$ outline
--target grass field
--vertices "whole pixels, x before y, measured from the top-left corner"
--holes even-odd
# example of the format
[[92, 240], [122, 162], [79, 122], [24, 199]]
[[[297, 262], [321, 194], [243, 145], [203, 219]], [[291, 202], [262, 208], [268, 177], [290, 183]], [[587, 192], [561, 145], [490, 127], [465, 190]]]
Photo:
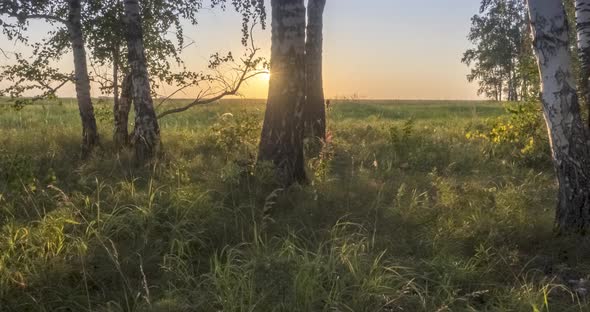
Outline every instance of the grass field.
[[261, 101], [227, 101], [162, 119], [163, 152], [157, 164], [147, 169], [132, 166], [132, 152], [113, 153], [111, 134], [112, 116], [107, 102], [96, 107], [103, 147], [88, 161], [79, 160], [80, 125], [76, 107], [66, 99], [62, 105], [56, 102], [30, 106], [18, 111], [0, 103], [0, 311], [488, 311], [590, 311], [586, 279], [590, 273], [590, 243], [579, 238], [555, 238], [552, 231], [556, 186], [548, 153], [529, 158], [515, 154], [510, 145], [470, 138], [469, 132], [487, 127], [490, 121], [507, 115], [501, 105], [485, 102], [366, 101], [336, 103], [328, 115], [331, 138], [319, 157], [309, 158], [310, 185], [276, 190], [269, 168], [253, 168], [264, 106]]

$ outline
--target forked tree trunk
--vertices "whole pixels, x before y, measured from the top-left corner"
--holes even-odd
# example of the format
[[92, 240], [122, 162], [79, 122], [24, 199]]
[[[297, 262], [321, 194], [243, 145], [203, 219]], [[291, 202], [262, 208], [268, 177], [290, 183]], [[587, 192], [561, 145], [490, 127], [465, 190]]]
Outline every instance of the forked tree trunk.
[[133, 89], [132, 76], [129, 72], [122, 81], [120, 97], [117, 100], [114, 109], [115, 118], [114, 119], [115, 124], [114, 139], [115, 145], [117, 149], [124, 147], [129, 145], [130, 141], [129, 142], [128, 122], [132, 99]]
[[305, 98], [305, 11], [304, 0], [272, 0], [272, 37], [271, 60], [271, 77], [266, 110], [259, 149], [259, 161], [269, 161], [276, 167], [277, 173], [276, 177], [281, 184], [287, 186], [295, 182], [302, 182], [306, 180], [303, 155], [303, 130], [304, 126], [303, 109]]
[[132, 78], [133, 98], [135, 110], [135, 130], [133, 141], [135, 148], [136, 158], [139, 163], [144, 163], [150, 160], [156, 155], [160, 142], [160, 131], [154, 108], [153, 101], [150, 90], [150, 83], [146, 63], [145, 51], [143, 41], [143, 32], [141, 24], [140, 8], [137, 0], [124, 0], [125, 10], [125, 14], [127, 21], [127, 32], [128, 60], [130, 67]]
[[541, 100], [550, 139], [553, 160], [559, 184], [558, 205], [556, 215], [556, 228], [561, 233], [578, 233], [585, 234], [590, 224], [590, 175], [590, 155], [588, 147], [589, 135], [580, 115], [580, 110], [572, 72], [571, 57], [568, 50], [569, 44], [567, 22], [563, 2], [554, 0], [528, 0], [529, 11], [533, 33], [535, 53], [537, 58], [541, 76], [542, 90]]
[[[582, 83], [580, 87], [581, 94], [583, 95], [586, 106], [590, 112], [590, 0], [576, 0], [575, 3], [576, 15], [577, 41], [581, 66], [580, 78]], [[590, 118], [589, 116], [588, 121], [590, 127]]]
[[75, 86], [77, 99], [82, 125], [82, 157], [86, 158], [99, 143], [99, 136], [95, 119], [90, 89], [90, 81], [88, 73], [86, 55], [81, 20], [81, 5], [80, 0], [68, 0], [69, 9], [68, 20], [67, 24], [73, 52], [75, 77]]
[[306, 56], [305, 62], [306, 74], [306, 100], [305, 111], [306, 127], [311, 137], [316, 137], [324, 140], [326, 135], [326, 112], [325, 112], [322, 68], [323, 22], [323, 16], [326, 0], [309, 0], [307, 10], [307, 27], [306, 46], [305, 50]]

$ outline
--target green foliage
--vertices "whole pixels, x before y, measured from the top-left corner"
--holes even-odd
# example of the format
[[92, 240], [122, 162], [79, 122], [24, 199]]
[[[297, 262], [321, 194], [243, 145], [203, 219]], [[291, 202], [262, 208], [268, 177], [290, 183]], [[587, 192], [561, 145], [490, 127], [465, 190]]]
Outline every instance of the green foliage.
[[19, 189], [26, 188], [35, 190], [37, 181], [34, 168], [34, 164], [32, 158], [28, 155], [12, 154], [8, 152], [0, 150], [0, 168], [2, 168], [0, 176], [0, 193], [4, 193], [18, 191]]
[[219, 117], [219, 121], [212, 125], [209, 131], [211, 140], [213, 145], [220, 150], [221, 154], [228, 156], [236, 154], [241, 155], [254, 155], [257, 147], [258, 137], [260, 130], [260, 121], [257, 115], [246, 112], [240, 112], [236, 113], [225, 113]]
[[109, 101], [107, 101], [100, 99], [102, 100], [97, 101], [94, 106], [94, 113], [96, 120], [105, 124], [107, 124], [111, 125], [114, 123], [114, 119], [113, 108]]
[[[325, 180], [328, 176], [330, 168], [331, 163], [334, 158], [334, 152], [333, 136], [332, 132], [328, 131], [326, 135], [326, 139], [320, 142], [311, 142], [311, 149], [308, 144], [307, 148], [313, 150], [306, 154], [316, 154], [316, 157], [311, 157], [308, 162], [310, 170], [314, 173], [315, 178], [325, 182]], [[315, 153], [314, 149], [319, 148], [319, 153]], [[319, 143], [319, 147], [317, 144], [315, 143]]]
[[515, 159], [532, 163], [547, 162], [550, 156], [549, 144], [541, 109], [539, 103], [533, 102], [510, 104], [506, 105], [507, 116], [493, 119], [487, 121], [487, 125], [482, 129], [476, 129], [467, 132], [466, 138], [475, 140], [482, 140], [489, 145], [485, 152], [491, 157], [501, 157], [508, 154]]
[[[68, 24], [68, 1], [25, 0], [21, 1], [0, 1], [0, 28], [4, 37], [11, 41], [16, 41], [31, 48], [31, 55], [14, 54], [14, 60], [0, 67], [0, 81], [7, 83], [0, 91], [0, 96], [10, 96], [18, 102], [27, 91], [35, 91], [40, 94], [36, 100], [54, 97], [57, 91], [73, 80], [73, 73], [64, 73], [54, 66], [71, 50]], [[154, 98], [162, 85], [172, 85], [182, 89], [192, 86], [214, 82], [212, 75], [187, 69], [180, 55], [183, 49], [190, 45], [185, 42], [184, 30], [187, 22], [193, 26], [198, 24], [198, 13], [205, 7], [227, 9], [228, 2], [242, 18], [242, 44], [246, 46], [254, 23], [260, 23], [263, 29], [266, 25], [266, 9], [263, 0], [214, 0], [209, 3], [199, 0], [146, 0], [141, 2], [141, 16], [147, 66]], [[99, 84], [99, 88], [103, 94], [115, 94], [114, 89], [120, 87], [114, 80], [122, 81], [129, 70], [126, 58], [126, 41], [123, 2], [115, 0], [91, 0], [81, 1], [82, 31], [87, 48], [89, 62], [93, 70], [89, 70], [91, 80]], [[42, 20], [52, 26], [45, 37], [37, 42], [31, 42], [26, 31], [31, 20]]]
[[[0, 23], [3, 34], [9, 39], [27, 46], [31, 49], [31, 54], [26, 56], [21, 53], [12, 53], [14, 59], [0, 67], [0, 81], [8, 83], [0, 92], [0, 96], [11, 96], [17, 106], [25, 104], [21, 98], [26, 91], [34, 91], [40, 94], [32, 100], [49, 99], [55, 98], [56, 92], [67, 83], [73, 80], [72, 73], [64, 73], [51, 62], [59, 59], [70, 50], [70, 42], [66, 24], [68, 7], [67, 2], [42, 0], [38, 1], [5, 1], [0, 4], [0, 19], [17, 18], [15, 23]], [[47, 16], [46, 21], [56, 28], [48, 31], [48, 37], [42, 39], [37, 42], [30, 42], [26, 32], [31, 19], [36, 19], [40, 16]]]
[[394, 155], [395, 158], [407, 158], [409, 150], [410, 142], [412, 135], [414, 131], [414, 119], [408, 119], [400, 128], [396, 125], [392, 125], [389, 129], [389, 133], [388, 142], [391, 149], [390, 153]]
[[318, 158], [310, 162], [310, 168], [322, 170], [310, 185], [275, 190], [270, 167], [252, 167], [264, 103], [222, 102], [212, 106], [201, 106], [190, 112], [162, 122], [164, 151], [157, 163], [145, 169], [131, 166], [133, 155], [127, 152], [111, 153], [111, 142], [104, 140], [104, 149], [83, 163], [75, 155], [80, 136], [76, 103], [31, 105], [16, 114], [0, 114], [0, 175], [39, 180], [34, 190], [6, 188], [4, 176], [0, 176], [0, 280], [1, 311], [449, 311], [587, 311], [590, 307], [583, 293], [568, 282], [589, 276], [589, 241], [552, 235], [552, 222], [556, 185], [551, 163], [521, 162], [521, 155], [496, 151], [496, 158], [482, 153], [493, 144], [487, 139], [466, 139], [465, 129], [491, 130], [486, 119], [529, 120], [527, 113], [505, 113], [500, 106], [484, 102], [369, 102], [358, 105], [336, 105], [331, 113], [329, 135]]
[[498, 101], [505, 99], [512, 101], [526, 100], [537, 96], [539, 83], [538, 72], [533, 52], [528, 17], [525, 2], [521, 0], [482, 0], [479, 14], [472, 17], [470, 31], [468, 37], [475, 47], [467, 50], [463, 55], [462, 62], [471, 67], [471, 72], [467, 77], [469, 82], [477, 81], [479, 85], [478, 94], [482, 94], [491, 99]]

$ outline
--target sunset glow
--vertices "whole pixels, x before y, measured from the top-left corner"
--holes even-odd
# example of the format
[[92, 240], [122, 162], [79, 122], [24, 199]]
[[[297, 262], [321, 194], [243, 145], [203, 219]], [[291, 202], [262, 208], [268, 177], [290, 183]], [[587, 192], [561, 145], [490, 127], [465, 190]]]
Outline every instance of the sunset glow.
[[271, 80], [270, 79], [271, 75], [269, 71], [265, 71], [267, 72], [264, 72], [258, 75], [258, 78], [263, 81], [267, 82]]
[[[472, 15], [479, 11], [478, 1], [468, 0], [427, 0], [428, 4], [419, 1], [381, 0], [371, 1], [369, 6], [366, 1], [350, 0], [328, 2], [324, 24], [324, 88], [327, 98], [344, 97], [356, 94], [364, 98], [383, 99], [479, 99], [476, 93], [477, 85], [468, 83], [466, 76], [470, 70], [460, 62], [460, 56], [470, 45], [466, 37], [469, 30], [469, 22]], [[199, 23], [197, 27], [187, 24], [185, 35], [196, 43], [183, 50], [182, 57], [188, 69], [197, 72], [206, 70], [210, 55], [217, 52], [226, 53], [230, 51], [235, 55], [241, 55], [245, 50], [241, 43], [241, 19], [234, 11], [204, 10], [199, 13]], [[269, 78], [268, 74], [256, 77], [244, 85], [240, 93], [250, 98], [266, 98]], [[257, 27], [254, 33], [254, 40], [261, 56], [268, 60], [270, 55], [270, 19], [265, 31]], [[40, 40], [46, 36], [48, 24], [34, 20], [29, 27], [32, 39]], [[0, 48], [6, 51], [23, 51], [21, 47], [8, 41], [0, 41]], [[71, 56], [67, 55], [57, 66], [65, 71], [73, 70]], [[72, 96], [76, 93], [72, 84], [60, 91], [59, 96]], [[99, 86], [93, 86], [93, 96], [100, 96]], [[196, 95], [188, 92], [177, 97], [189, 98]], [[423, 17], [423, 23], [415, 23], [417, 15]]]

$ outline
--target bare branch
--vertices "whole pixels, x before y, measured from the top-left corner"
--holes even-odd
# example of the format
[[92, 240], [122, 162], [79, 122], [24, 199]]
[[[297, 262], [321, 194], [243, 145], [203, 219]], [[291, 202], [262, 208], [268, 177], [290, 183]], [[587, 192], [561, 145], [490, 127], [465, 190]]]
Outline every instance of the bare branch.
[[212, 98], [202, 100], [198, 99], [194, 101], [188, 105], [179, 108], [168, 110], [158, 115], [157, 118], [159, 119], [171, 114], [182, 112], [199, 105], [204, 105], [212, 103], [222, 99], [223, 98], [227, 96], [234, 95], [238, 92], [237, 91], [231, 90], [232, 91], [227, 91], [220, 94]]
[[60, 89], [67, 84], [67, 83], [72, 81], [73, 79], [73, 77], [70, 78], [72, 79], [62, 81], [58, 86], [52, 88], [48, 86], [48, 90], [43, 93], [43, 94], [36, 96], [31, 99], [32, 102], [46, 98], [46, 97], [55, 95], [59, 89]]
[[[196, 106], [209, 104], [217, 101], [229, 96], [237, 95], [239, 90], [244, 82], [260, 74], [266, 73], [266, 71], [261, 71], [252, 73], [253, 67], [253, 62], [258, 51], [258, 49], [253, 49], [248, 59], [244, 61], [245, 65], [241, 72], [239, 79], [231, 86], [228, 81], [225, 80], [220, 77], [218, 81], [226, 86], [226, 90], [213, 97], [206, 99], [199, 97], [189, 104], [185, 106], [168, 110], [161, 113], [157, 116], [158, 119], [162, 118], [168, 115], [176, 113], [183, 112], [191, 108]], [[165, 101], [169, 99], [167, 98]]]
[[185, 85], [175, 91], [161, 101], [160, 102], [156, 107], [156, 110], [166, 102], [172, 98], [174, 96], [185, 89], [191, 86], [192, 85]]
[[[184, 106], [167, 110], [159, 114], [157, 117], [159, 119], [171, 114], [183, 112], [196, 106], [204, 105], [216, 102], [228, 96], [232, 96], [237, 95], [242, 85], [247, 81], [259, 75], [269, 73], [265, 70], [257, 70], [256, 67], [260, 62], [260, 58], [256, 58], [259, 49], [255, 45], [253, 37], [253, 31], [256, 23], [253, 23], [250, 29], [250, 44], [249, 53], [242, 61], [243, 65], [231, 68], [236, 74], [234, 79], [228, 78], [229, 75], [221, 73], [216, 67], [215, 70], [217, 75], [208, 79], [211, 82], [215, 82], [221, 85], [221, 91], [216, 95], [210, 92], [210, 87], [206, 90], [201, 90], [195, 100]], [[181, 87], [166, 98], [157, 106], [159, 107], [165, 102], [179, 92], [194, 84]]]

